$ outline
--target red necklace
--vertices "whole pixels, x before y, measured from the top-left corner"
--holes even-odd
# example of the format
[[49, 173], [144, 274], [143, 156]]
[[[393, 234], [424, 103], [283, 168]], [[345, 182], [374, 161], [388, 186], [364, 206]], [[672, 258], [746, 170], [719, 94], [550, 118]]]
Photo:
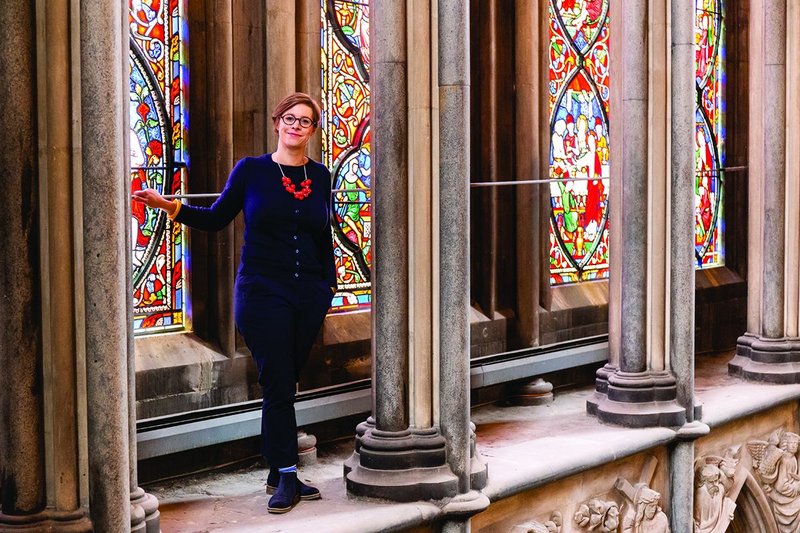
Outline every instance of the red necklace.
[[304, 175], [304, 179], [299, 185], [303, 188], [298, 192], [295, 185], [290, 178], [286, 176], [282, 166], [276, 162], [278, 165], [282, 175], [281, 181], [285, 189], [289, 194], [293, 195], [296, 200], [303, 200], [312, 194], [311, 185], [311, 180], [307, 178], [306, 164], [303, 165]]

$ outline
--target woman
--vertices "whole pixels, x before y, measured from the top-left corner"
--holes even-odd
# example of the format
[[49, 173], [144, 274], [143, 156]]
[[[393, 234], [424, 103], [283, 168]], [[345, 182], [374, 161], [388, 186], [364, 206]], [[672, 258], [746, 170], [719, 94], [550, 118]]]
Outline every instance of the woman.
[[316, 131], [320, 115], [319, 105], [307, 94], [293, 93], [278, 104], [272, 117], [279, 144], [274, 153], [240, 160], [232, 171], [220, 196], [210, 208], [184, 206], [178, 200], [170, 201], [151, 189], [133, 192], [133, 200], [166, 211], [171, 219], [197, 229], [216, 232], [228, 225], [240, 211], [244, 211], [245, 229], [241, 261], [235, 285], [235, 321], [257, 365], [259, 382], [263, 390], [262, 423], [262, 453], [270, 467], [266, 492], [275, 491], [267, 506], [270, 513], [286, 513], [301, 499], [308, 500], [320, 498], [320, 491], [297, 480], [297, 442], [294, 403], [297, 379], [330, 306], [336, 283], [330, 222], [331, 180], [327, 167], [305, 156], [306, 146]]

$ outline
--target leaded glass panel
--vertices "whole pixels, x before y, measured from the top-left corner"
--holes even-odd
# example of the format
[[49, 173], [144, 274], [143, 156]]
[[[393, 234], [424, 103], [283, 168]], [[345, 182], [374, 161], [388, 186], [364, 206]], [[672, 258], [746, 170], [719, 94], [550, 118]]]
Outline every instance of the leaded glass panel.
[[370, 99], [369, 78], [370, 58], [369, 35], [369, 7], [367, 1], [321, 0], [322, 112], [321, 124], [323, 161], [331, 171], [333, 182], [334, 216], [333, 231], [338, 290], [333, 300], [331, 313], [369, 307], [371, 300], [370, 269], [372, 258], [372, 220], [371, 187], [372, 176], [370, 138]]
[[608, 277], [608, 225], [609, 131], [608, 119], [609, 105], [609, 31], [608, 0], [551, 0], [549, 4], [549, 100], [551, 141], [550, 146], [550, 178], [557, 180], [551, 183], [551, 208], [549, 239], [549, 268], [551, 285], [567, 284]]
[[695, 253], [698, 269], [724, 266], [724, 223], [723, 200], [724, 168], [724, 90], [725, 86], [724, 63], [724, 21], [722, 0], [696, 0], [695, 48], [696, 58], [696, 86], [697, 106], [696, 110], [695, 219]]
[[[163, 194], [180, 194], [184, 187], [187, 160], [186, 143], [186, 29], [181, 0], [129, 0], [130, 48], [130, 135], [131, 191], [152, 188]], [[149, 333], [181, 329], [187, 326], [185, 271], [186, 255], [184, 230], [180, 224], [173, 224], [163, 211], [147, 208], [134, 201], [131, 222], [134, 304], [134, 332]]]

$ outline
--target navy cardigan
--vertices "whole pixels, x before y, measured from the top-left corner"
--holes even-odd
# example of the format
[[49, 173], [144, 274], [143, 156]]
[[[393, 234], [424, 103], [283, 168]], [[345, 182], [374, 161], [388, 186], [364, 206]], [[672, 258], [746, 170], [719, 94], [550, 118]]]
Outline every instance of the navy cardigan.
[[245, 229], [239, 274], [259, 274], [278, 281], [302, 280], [327, 282], [330, 287], [336, 287], [336, 277], [330, 221], [331, 183], [329, 170], [321, 163], [311, 160], [304, 166], [280, 165], [299, 191], [306, 175], [311, 181], [311, 195], [299, 201], [283, 187], [281, 170], [269, 154], [258, 157], [248, 157], [239, 161], [232, 171], [220, 196], [210, 208], [183, 205], [175, 217], [176, 221], [197, 229], [208, 231], [218, 231], [227, 226], [240, 211], [244, 211]]

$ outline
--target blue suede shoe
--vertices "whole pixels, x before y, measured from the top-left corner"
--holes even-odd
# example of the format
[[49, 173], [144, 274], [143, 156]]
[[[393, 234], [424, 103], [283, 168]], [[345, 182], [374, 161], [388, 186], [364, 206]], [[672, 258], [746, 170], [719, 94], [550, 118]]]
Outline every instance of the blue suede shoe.
[[297, 483], [297, 471], [294, 472], [280, 473], [278, 485], [273, 496], [270, 499], [268, 503], [268, 512], [274, 514], [281, 514], [290, 511], [300, 500]]
[[[302, 501], [320, 499], [321, 497], [320, 491], [315, 487], [307, 485], [298, 479], [297, 482], [298, 487], [296, 487]], [[280, 477], [280, 471], [276, 468], [270, 468], [267, 480], [266, 490], [267, 494], [273, 494], [276, 490], [278, 486]]]

